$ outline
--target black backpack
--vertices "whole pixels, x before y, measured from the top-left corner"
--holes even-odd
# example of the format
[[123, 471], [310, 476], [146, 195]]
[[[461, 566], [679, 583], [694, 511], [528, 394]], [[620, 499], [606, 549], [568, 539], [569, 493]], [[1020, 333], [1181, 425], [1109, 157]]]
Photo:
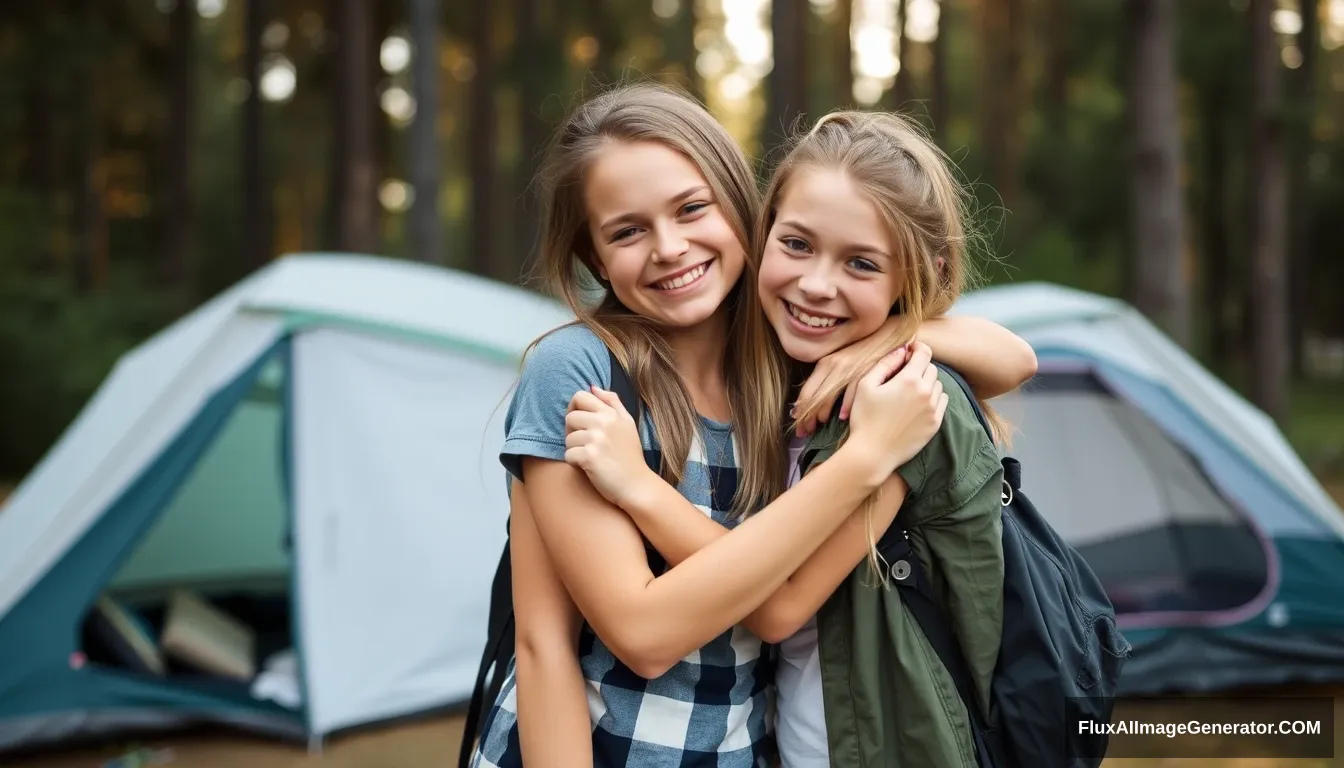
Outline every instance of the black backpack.
[[[494, 704], [502, 687], [506, 670], [514, 655], [515, 640], [510, 551], [510, 543], [506, 540], [491, 588], [491, 597], [487, 623], [487, 641], [466, 716], [459, 757], [459, 768], [467, 768], [479, 737], [483, 711]], [[615, 355], [609, 351], [611, 370], [611, 391], [615, 392], [624, 406], [638, 422], [641, 404], [632, 381]], [[659, 574], [666, 570], [666, 561], [645, 538], [645, 548], [652, 572]], [[661, 461], [660, 452], [645, 450], [645, 461], [656, 471]]]
[[[1079, 729], [1082, 720], [1109, 724], [1122, 667], [1131, 654], [1131, 646], [1117, 628], [1113, 606], [1100, 582], [1082, 556], [1064, 542], [1022, 491], [1022, 472], [1018, 460], [1003, 457], [1002, 538], [1005, 563], [1002, 645], [992, 684], [989, 722], [982, 715], [968, 668], [945, 611], [931, 587], [899, 516], [877, 543], [903, 601], [953, 679], [971, 719], [980, 768], [1049, 768], [1100, 765], [1110, 742], [1103, 728]], [[987, 433], [991, 429], [970, 387], [956, 371], [938, 363], [961, 387]]]

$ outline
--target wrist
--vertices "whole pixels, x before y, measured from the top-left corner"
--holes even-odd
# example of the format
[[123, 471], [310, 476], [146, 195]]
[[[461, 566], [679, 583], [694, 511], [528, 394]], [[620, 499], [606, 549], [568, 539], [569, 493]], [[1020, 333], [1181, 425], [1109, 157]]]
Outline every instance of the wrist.
[[831, 462], [839, 459], [850, 475], [854, 484], [867, 493], [875, 492], [892, 474], [894, 468], [883, 452], [851, 438], [847, 440], [837, 451]]
[[658, 486], [663, 483], [662, 477], [646, 466], [639, 471], [623, 486], [620, 499], [616, 502], [624, 511], [633, 516], [645, 513], [649, 510], [655, 508], [658, 495]]

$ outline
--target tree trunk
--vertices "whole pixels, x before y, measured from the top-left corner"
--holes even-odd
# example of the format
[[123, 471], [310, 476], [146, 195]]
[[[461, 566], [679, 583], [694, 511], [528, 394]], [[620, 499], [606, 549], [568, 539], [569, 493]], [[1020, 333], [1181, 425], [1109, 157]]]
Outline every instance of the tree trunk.
[[834, 101], [839, 106], [849, 106], [854, 104], [853, 87], [853, 52], [851, 40], [852, 12], [853, 0], [836, 0], [835, 19], [833, 33], [836, 74], [835, 87], [836, 95]]
[[771, 25], [773, 53], [773, 66], [767, 78], [766, 116], [761, 138], [764, 151], [768, 154], [781, 145], [783, 139], [790, 134], [800, 116], [807, 112], [807, 88], [806, 69], [807, 65], [806, 38], [807, 18], [810, 13], [809, 0], [771, 0]]
[[981, 140], [990, 182], [997, 190], [1005, 206], [1013, 209], [1017, 196], [1018, 176], [1019, 118], [1021, 106], [1020, 33], [1021, 0], [984, 0], [981, 4], [981, 53], [983, 106], [981, 117]]
[[[1069, 27], [1069, 0], [1047, 0], [1045, 7], [1046, 65], [1044, 94], [1046, 131], [1051, 141], [1063, 145], [1068, 142], [1068, 75], [1071, 70], [1072, 52], [1071, 48], [1075, 37]], [[1044, 192], [1048, 206], [1063, 205], [1069, 193], [1070, 168], [1067, 163], [1049, 163], [1046, 175], [1047, 188]]]
[[[40, 237], [30, 262], [33, 272], [54, 276], [59, 266], [55, 248], [55, 235], [61, 225], [57, 211], [57, 196], [60, 185], [58, 177], [60, 172], [54, 133], [58, 111], [55, 78], [45, 67], [38, 66], [32, 72], [32, 81], [26, 113], [27, 127], [28, 162], [25, 171], [25, 181], [32, 190], [40, 211]], [[44, 32], [43, 39], [51, 39], [49, 32]], [[51, 28], [48, 21], [45, 26]]]
[[186, 0], [177, 0], [169, 18], [170, 42], [169, 134], [166, 142], [164, 226], [164, 239], [160, 279], [167, 288], [189, 292], [194, 211], [192, 186], [193, 144], [195, 125], [195, 4]]
[[471, 268], [475, 273], [485, 276], [496, 276], [494, 249], [496, 150], [497, 119], [494, 98], [494, 55], [492, 41], [493, 17], [490, 2], [478, 2], [475, 7], [472, 39], [476, 66], [470, 92], [471, 113], [470, 117], [471, 231]]
[[78, 113], [75, 120], [76, 170], [74, 221], [78, 231], [74, 272], [76, 288], [82, 293], [94, 292], [104, 285], [109, 265], [105, 232], [105, 217], [102, 204], [102, 178], [100, 163], [103, 147], [103, 117], [100, 82], [100, 58], [97, 48], [89, 41], [96, 36], [91, 31], [97, 28], [99, 9], [95, 0], [83, 0], [79, 7], [80, 23], [86, 25], [86, 47], [78, 70], [76, 100]]
[[1310, 284], [1314, 249], [1311, 235], [1313, 203], [1308, 165], [1315, 145], [1311, 128], [1315, 113], [1315, 78], [1320, 44], [1317, 0], [1302, 0], [1302, 26], [1297, 40], [1303, 57], [1300, 67], [1290, 74], [1291, 101], [1297, 118], [1294, 128], [1289, 182], [1290, 220], [1290, 274], [1291, 310], [1289, 318], [1290, 350], [1290, 369], [1293, 376], [1300, 377], [1304, 374], [1305, 338], [1312, 319], [1312, 309]]
[[439, 31], [440, 17], [439, 0], [409, 0], [409, 19], [413, 48], [412, 75], [416, 112], [409, 131], [408, 148], [410, 170], [409, 177], [414, 196], [409, 218], [410, 253], [418, 260], [435, 263], [444, 263], [443, 231], [438, 213], [438, 196], [441, 174], [436, 125], [439, 112]]
[[944, 150], [949, 151], [949, 121], [951, 112], [949, 78], [949, 68], [947, 38], [951, 28], [952, 0], [940, 0], [939, 14], [935, 38], [931, 44], [931, 75], [932, 79], [930, 112], [935, 134]]
[[245, 7], [244, 36], [246, 78], [249, 85], [248, 94], [244, 107], [243, 145], [244, 207], [244, 274], [264, 265], [270, 259], [271, 243], [271, 208], [264, 159], [264, 142], [262, 122], [262, 95], [260, 90], [261, 66], [261, 38], [265, 24], [265, 0], [247, 0]]
[[1227, 213], [1227, 149], [1224, 122], [1226, 118], [1221, 106], [1226, 101], [1221, 93], [1212, 93], [1205, 97], [1202, 111], [1203, 143], [1207, 154], [1204, 163], [1203, 260], [1206, 315], [1209, 323], [1208, 334], [1211, 362], [1216, 369], [1223, 370], [1230, 364], [1236, 326], [1228, 314], [1234, 303], [1231, 269], [1232, 257], [1229, 245]]
[[894, 18], [898, 68], [891, 91], [891, 107], [893, 111], [900, 111], [910, 97], [910, 84], [911, 80], [909, 68], [909, 41], [906, 33], [908, 0], [895, 0], [896, 5]]
[[[546, 125], [540, 113], [546, 94], [546, 69], [539, 57], [550, 57], [551, 47], [545, 41], [545, 26], [541, 17], [543, 3], [538, 0], [518, 0], [519, 39], [514, 51], [520, 62], [518, 70], [521, 74], [521, 101], [519, 112], [521, 123], [522, 154], [516, 168], [516, 218], [520, 240], [516, 249], [518, 263], [507, 271], [509, 279], [521, 279], [533, 265], [538, 254], [541, 211], [534, 181], [544, 149]], [[693, 48], [676, 55], [676, 60], [690, 63], [693, 75]], [[678, 18], [688, 13], [689, 3], [683, 2]]]
[[1180, 179], [1182, 161], [1177, 98], [1177, 78], [1174, 48], [1175, 0], [1129, 0], [1125, 5], [1128, 16], [1128, 39], [1133, 47], [1129, 62], [1127, 103], [1131, 111], [1128, 122], [1131, 133], [1131, 188], [1133, 215], [1134, 304], [1182, 347], [1189, 347], [1189, 295], [1184, 266], [1184, 210]]
[[1250, 282], [1255, 303], [1253, 311], [1250, 380], [1251, 399], [1273, 418], [1281, 422], [1287, 415], [1287, 390], [1289, 366], [1287, 259], [1287, 188], [1282, 117], [1279, 51], [1271, 25], [1274, 0], [1250, 0], [1249, 14], [1251, 29], [1252, 125], [1250, 155], [1252, 164], [1250, 186], [1253, 201], [1250, 213]]
[[[590, 73], [598, 75], [600, 84], [610, 84], [621, 80], [623, 72], [623, 63], [617, 58], [623, 41], [623, 31], [611, 3], [607, 0], [586, 0], [584, 8], [588, 18], [588, 27], [592, 32], [598, 44], [597, 56]], [[685, 0], [688, 4], [692, 0]], [[489, 3], [482, 3], [483, 7]]]
[[697, 51], [695, 43], [695, 34], [696, 20], [694, 0], [681, 0], [670, 31], [669, 57], [683, 73], [684, 79], [680, 84], [695, 98], [704, 101], [704, 88], [697, 66]]
[[368, 0], [337, 0], [335, 19], [338, 40], [335, 53], [337, 63], [334, 87], [338, 95], [340, 138], [336, 146], [341, 153], [335, 160], [338, 171], [335, 187], [339, 192], [336, 210], [336, 246], [338, 250], [366, 253], [378, 252], [380, 243], [377, 212], [377, 171], [374, 137], [375, 104], [372, 78], [373, 16]]

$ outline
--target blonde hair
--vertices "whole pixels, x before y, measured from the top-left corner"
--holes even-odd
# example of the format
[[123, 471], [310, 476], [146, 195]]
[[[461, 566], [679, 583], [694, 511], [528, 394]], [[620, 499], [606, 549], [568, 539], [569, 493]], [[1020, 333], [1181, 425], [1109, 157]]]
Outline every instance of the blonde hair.
[[[786, 481], [783, 415], [787, 389], [787, 361], [754, 295], [759, 259], [751, 245], [750, 225], [758, 216], [760, 199], [754, 176], [740, 147], [702, 105], [684, 93], [664, 85], [640, 82], [608, 90], [583, 103], [557, 130], [539, 174], [545, 208], [539, 260], [553, 289], [565, 300], [580, 322], [602, 339], [629, 373], [649, 411], [662, 454], [661, 476], [674, 487], [680, 482], [698, 420], [697, 411], [679, 373], [671, 348], [656, 323], [627, 309], [600, 276], [584, 198], [585, 174], [596, 154], [617, 142], [657, 142], [685, 155], [698, 167], [744, 250], [744, 275], [725, 300], [729, 329], [723, 364], [738, 449], [739, 478], [731, 513], [740, 517], [778, 497]], [[601, 300], [593, 307], [581, 282], [584, 273], [604, 288]]]
[[[913, 339], [922, 322], [946, 314], [974, 276], [968, 253], [972, 238], [969, 211], [970, 193], [953, 174], [952, 163], [915, 121], [893, 112], [837, 111], [822, 117], [808, 132], [795, 138], [775, 172], [767, 190], [755, 237], [763, 244], [774, 222], [775, 212], [790, 180], [805, 167], [843, 170], [876, 207], [895, 244], [894, 271], [903, 281], [893, 313], [901, 319], [892, 332], [887, 350]], [[823, 403], [836, 400], [853, 380], [862, 375], [876, 362], [876, 358], [857, 361], [843, 376], [832, 378], [809, 399], [796, 404], [795, 425], [818, 413]], [[881, 579], [883, 574], [871, 524], [875, 494], [865, 501], [868, 522], [869, 562]], [[982, 402], [995, 442], [1008, 433], [1004, 420]]]

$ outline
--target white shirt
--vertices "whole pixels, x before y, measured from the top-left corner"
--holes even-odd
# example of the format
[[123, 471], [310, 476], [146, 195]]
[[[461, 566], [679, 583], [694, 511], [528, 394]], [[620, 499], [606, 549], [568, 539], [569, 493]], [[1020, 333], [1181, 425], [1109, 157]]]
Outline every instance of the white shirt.
[[[813, 616], [796, 633], [779, 644], [779, 662], [776, 673], [776, 735], [783, 768], [830, 768], [830, 764], [823, 700], [816, 620]], [[799, 479], [798, 460], [806, 441], [795, 437], [790, 445], [790, 471], [788, 487], [792, 487]]]

